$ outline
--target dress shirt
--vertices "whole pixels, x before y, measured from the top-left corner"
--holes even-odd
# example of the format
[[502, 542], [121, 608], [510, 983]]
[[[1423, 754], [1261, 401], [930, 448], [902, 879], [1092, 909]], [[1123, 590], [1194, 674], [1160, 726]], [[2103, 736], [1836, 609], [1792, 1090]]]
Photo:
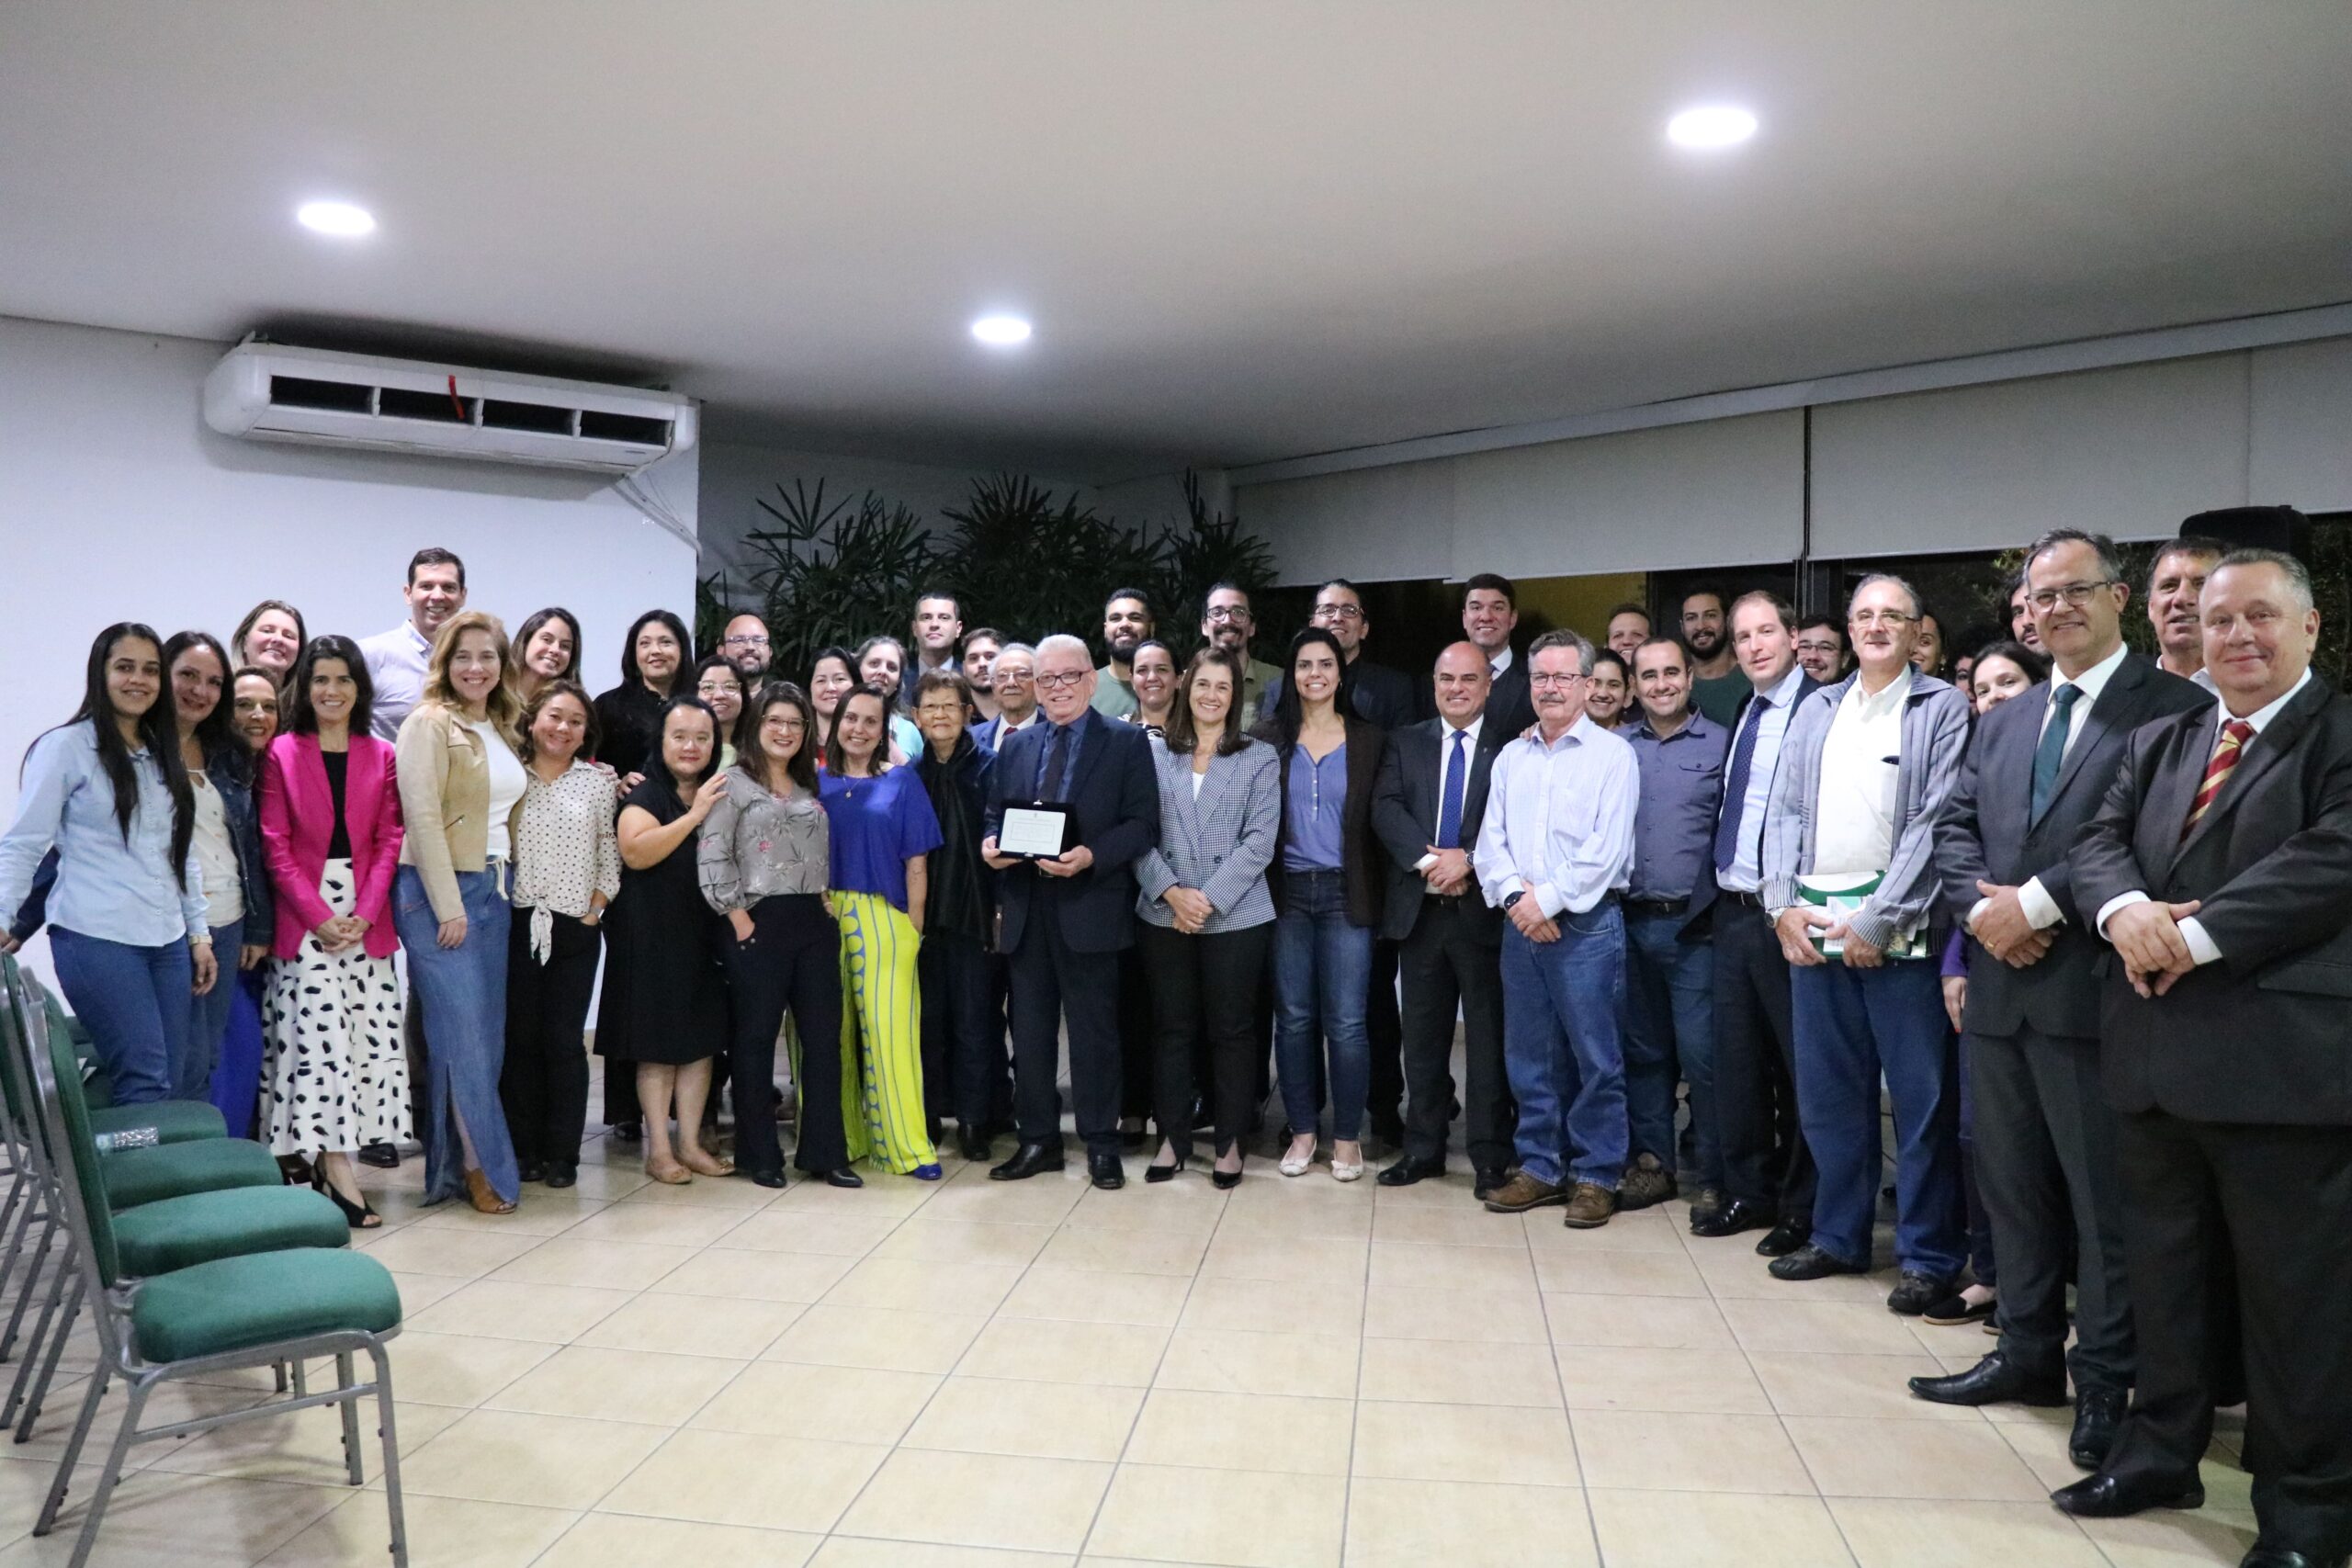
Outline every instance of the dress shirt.
[[[1762, 888], [1761, 849], [1763, 821], [1769, 807], [1780, 750], [1797, 697], [1806, 678], [1803, 666], [1794, 664], [1770, 691], [1758, 693], [1750, 701], [1768, 701], [1771, 708], [1759, 719], [1745, 792], [1741, 802], [1740, 838], [1732, 863], [1718, 878], [1721, 887], [1736, 893], [1756, 894]], [[1727, 720], [1715, 720], [1732, 730], [1736, 728]], [[1747, 714], [1741, 713], [1737, 722], [1746, 723]]]
[[1033, 798], [1045, 799], [1045, 787], [1057, 738], [1050, 731], [1058, 728], [1066, 732], [1060, 742], [1066, 749], [1059, 788], [1061, 803], [1067, 803], [1071, 784], [1075, 776], [1087, 727], [1087, 715], [1083, 713], [1065, 726], [1046, 725], [1048, 731], [1040, 747], [1036, 771], [1032, 780]]
[[618, 894], [622, 869], [615, 825], [618, 807], [615, 777], [606, 770], [577, 758], [552, 784], [527, 768], [512, 851], [512, 906], [530, 911], [530, 952], [544, 964], [552, 953], [553, 915], [584, 919], [600, 893], [607, 903]]
[[[2195, 963], [2200, 966], [2222, 958], [2222, 953], [2195, 916], [2183, 919], [2177, 925]], [[2244, 721], [2252, 727], [2256, 738], [2312, 678], [2309, 668], [2290, 691], [2262, 708], [2245, 716]], [[2149, 901], [2149, 895], [2141, 889], [2115, 896], [2098, 909], [2094, 925], [2103, 939], [2109, 918], [2126, 906]], [[2234, 717], [2222, 702], [2217, 720], [2214, 747], [2209, 752], [2209, 766], [2213, 751], [2219, 750], [2223, 727]]]
[[359, 648], [373, 687], [370, 728], [378, 738], [395, 742], [401, 723], [421, 700], [433, 643], [408, 620], [386, 632], [361, 640]]
[[1866, 694], [1861, 679], [1854, 681], [1840, 702], [1824, 741], [1815, 803], [1814, 866], [1821, 873], [1871, 874], [1887, 870], [1894, 852], [1895, 798], [1905, 705], [1912, 686], [1913, 671], [1907, 666], [1876, 694]]
[[1500, 651], [1488, 659], [1490, 678], [1498, 678], [1513, 665], [1515, 657], [1512, 649], [1507, 644]]
[[1439, 742], [1439, 751], [1435, 775], [1435, 799], [1442, 804], [1445, 797], [1445, 778], [1455, 744], [1455, 734], [1460, 733], [1468, 737], [1464, 746], [1465, 769], [1464, 779], [1464, 798], [1466, 809], [1468, 770], [1475, 767], [1485, 717], [1483, 712], [1466, 726], [1457, 728], [1449, 720], [1442, 720]]
[[[2044, 736], [2056, 711], [2055, 697], [2060, 687], [2071, 684], [2081, 694], [2073, 705], [2065, 750], [2070, 751], [2103, 691], [2128, 655], [2128, 646], [2120, 643], [2110, 654], [2075, 678], [2065, 678], [2052, 668], [2049, 703], [2045, 706], [2041, 731]], [[2020, 907], [2034, 930], [2045, 929], [2060, 922], [2064, 914], [2036, 875], [2018, 887]], [[1971, 928], [1991, 900], [1983, 897], [1970, 909], [1967, 923]]]
[[2219, 694], [2218, 686], [2207, 669], [2200, 667], [2197, 671], [2188, 678], [2194, 683], [2218, 697]]
[[1681, 727], [1669, 735], [1658, 737], [1645, 718], [1622, 730], [1636, 758], [1640, 785], [1630, 890], [1634, 897], [1669, 900], [1689, 898], [1710, 868], [1730, 738], [1727, 729], [1692, 709]]
[[796, 784], [788, 795], [774, 795], [737, 766], [724, 773], [727, 788], [698, 832], [695, 874], [706, 902], [721, 914], [748, 908], [766, 897], [822, 895], [830, 882], [830, 818], [817, 797]]
[[1294, 746], [1290, 756], [1283, 865], [1292, 871], [1339, 871], [1345, 864], [1343, 824], [1348, 774], [1348, 747], [1344, 741], [1319, 760], [1313, 758], [1303, 744]]
[[1488, 800], [1473, 862], [1487, 904], [1499, 908], [1513, 892], [1525, 891], [1547, 917], [1589, 911], [1609, 893], [1628, 886], [1640, 774], [1631, 746], [1580, 713], [1556, 741], [1547, 743], [1541, 732], [1513, 740], [1499, 752], [1491, 767]]
[[135, 946], [161, 947], [185, 938], [209, 942], [209, 929], [201, 867], [192, 848], [176, 880], [170, 860], [175, 813], [160, 765], [144, 747], [130, 752], [138, 793], [127, 844], [116, 814], [113, 785], [98, 759], [96, 730], [87, 720], [52, 729], [37, 739], [24, 765], [16, 819], [0, 840], [0, 908], [13, 919], [31, 890], [36, 870], [52, 845], [59, 852], [58, 874], [47, 906], [48, 922], [83, 935]]

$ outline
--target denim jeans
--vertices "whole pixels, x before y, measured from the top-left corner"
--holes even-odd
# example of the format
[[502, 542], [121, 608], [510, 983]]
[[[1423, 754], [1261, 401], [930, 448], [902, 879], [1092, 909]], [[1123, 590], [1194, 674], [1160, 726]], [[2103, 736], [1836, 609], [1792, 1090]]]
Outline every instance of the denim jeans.
[[497, 870], [456, 874], [467, 923], [466, 939], [454, 950], [437, 946], [439, 924], [415, 866], [400, 867], [393, 903], [396, 930], [408, 957], [412, 998], [423, 1012], [427, 1084], [415, 1127], [426, 1158], [425, 1202], [436, 1202], [463, 1191], [464, 1161], [458, 1129], [461, 1122], [487, 1179], [502, 1198], [519, 1197], [519, 1172], [499, 1092], [504, 1053], [505, 972], [510, 939], [511, 908]]
[[1276, 1062], [1285, 1112], [1294, 1133], [1310, 1132], [1317, 1125], [1320, 1109], [1315, 1090], [1318, 1033], [1327, 1046], [1334, 1141], [1358, 1140], [1369, 1088], [1370, 1049], [1366, 1015], [1374, 932], [1349, 921], [1342, 873], [1290, 871], [1285, 878], [1284, 906], [1276, 923], [1273, 965], [1276, 1004]]
[[189, 946], [185, 939], [159, 946], [133, 945], [89, 936], [52, 924], [48, 934], [58, 982], [74, 1013], [89, 1030], [97, 1055], [108, 1073], [114, 1104], [158, 1102], [173, 1097], [176, 1065], [185, 1057], [191, 1014], [193, 975]]
[[217, 964], [216, 982], [205, 995], [191, 997], [190, 1027], [174, 1067], [172, 1099], [202, 1101], [209, 1099], [210, 1082], [239, 978], [238, 965], [243, 920], [211, 928], [212, 949]]
[[1624, 1070], [1620, 1020], [1625, 979], [1625, 931], [1620, 908], [1612, 899], [1579, 915], [1564, 913], [1557, 917], [1558, 941], [1537, 944], [1510, 925], [1505, 928], [1501, 962], [1507, 1069], [1519, 1110], [1516, 1145], [1521, 1170], [1548, 1185], [1584, 1181], [1615, 1191], [1626, 1163], [1628, 1136]]
[[1713, 953], [1711, 940], [1685, 941], [1679, 936], [1686, 915], [1634, 912], [1625, 918], [1627, 976], [1623, 1025], [1623, 1053], [1631, 1156], [1652, 1153], [1672, 1175], [1678, 1165], [1675, 1134], [1675, 1088], [1678, 1078], [1690, 1084], [1694, 1174], [1701, 1186], [1721, 1189], [1725, 1183], [1713, 1112]]
[[1871, 1231], [1883, 1175], [1879, 1085], [1883, 1075], [1897, 1143], [1895, 1251], [1900, 1267], [1950, 1279], [1965, 1262], [1966, 1235], [1959, 1166], [1957, 1055], [1941, 997], [1936, 961], [1891, 959], [1877, 969], [1852, 969], [1838, 962], [1792, 969], [1792, 991], [1798, 1105], [1805, 1139], [1820, 1171], [1813, 1214], [1815, 1243], [1843, 1262], [1871, 1262]]

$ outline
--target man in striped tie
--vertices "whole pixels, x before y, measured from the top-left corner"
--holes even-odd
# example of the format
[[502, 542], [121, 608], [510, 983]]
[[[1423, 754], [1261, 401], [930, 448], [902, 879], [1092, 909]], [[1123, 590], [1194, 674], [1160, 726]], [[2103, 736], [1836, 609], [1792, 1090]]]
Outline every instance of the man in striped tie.
[[2100, 1472], [2052, 1495], [2062, 1510], [2090, 1517], [2202, 1504], [2199, 1463], [2211, 1431], [2211, 1349], [2221, 1333], [2210, 1284], [2223, 1257], [2234, 1258], [2247, 1377], [2245, 1461], [2259, 1531], [2246, 1568], [2342, 1568], [2352, 1550], [2352, 706], [2309, 669], [2319, 625], [2305, 569], [2289, 555], [2247, 548], [2224, 557], [2199, 595], [2204, 656], [2219, 701], [2138, 730], [2100, 813], [2070, 860], [2076, 900], [2114, 949], [2102, 1003], [2102, 1088], [2117, 1112], [2126, 1254], [2139, 1345], [2136, 1400]]

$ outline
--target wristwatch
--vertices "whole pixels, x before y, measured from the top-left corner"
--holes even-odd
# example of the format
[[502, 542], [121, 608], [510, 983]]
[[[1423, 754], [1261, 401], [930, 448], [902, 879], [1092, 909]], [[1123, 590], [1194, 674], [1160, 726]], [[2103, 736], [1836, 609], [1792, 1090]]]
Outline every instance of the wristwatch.
[[1506, 897], [1501, 907], [1508, 912], [1519, 901], [1527, 895], [1524, 888], [1514, 891]]

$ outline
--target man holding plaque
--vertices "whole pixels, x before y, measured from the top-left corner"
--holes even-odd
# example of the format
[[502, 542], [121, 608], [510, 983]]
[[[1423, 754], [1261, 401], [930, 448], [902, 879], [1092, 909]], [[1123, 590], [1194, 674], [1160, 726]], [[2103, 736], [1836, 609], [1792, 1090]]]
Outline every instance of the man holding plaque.
[[1124, 1185], [1118, 1118], [1121, 1095], [1118, 964], [1103, 958], [1131, 946], [1137, 889], [1132, 865], [1159, 840], [1159, 793], [1148, 737], [1140, 728], [1112, 721], [1091, 708], [1096, 677], [1086, 645], [1075, 637], [1056, 634], [1036, 646], [1036, 688], [1044, 721], [1006, 739], [991, 781], [982, 855], [1002, 877], [999, 949], [1010, 961], [1018, 1151], [989, 1173], [993, 1179], [1016, 1180], [1063, 1168], [1057, 1082], [1059, 1023], [1067, 1019], [1073, 1110], [1094, 1185], [1108, 1190]]
[[1849, 629], [1858, 665], [1853, 674], [1804, 698], [1790, 719], [1762, 845], [1762, 897], [1791, 966], [1797, 1100], [1804, 1134], [1819, 1169], [1811, 1241], [1770, 1265], [1774, 1277], [1792, 1281], [1868, 1271], [1882, 1165], [1878, 1083], [1884, 1073], [1897, 1136], [1895, 1247], [1902, 1278], [1887, 1300], [1891, 1311], [1916, 1316], [1948, 1293], [1967, 1256], [1958, 1153], [1956, 1058], [1941, 1001], [1939, 959], [1926, 929], [1939, 893], [1932, 831], [1955, 785], [1968, 738], [1968, 706], [1955, 687], [1911, 667], [1921, 612], [1916, 593], [1898, 577], [1866, 577], [1849, 604]]

